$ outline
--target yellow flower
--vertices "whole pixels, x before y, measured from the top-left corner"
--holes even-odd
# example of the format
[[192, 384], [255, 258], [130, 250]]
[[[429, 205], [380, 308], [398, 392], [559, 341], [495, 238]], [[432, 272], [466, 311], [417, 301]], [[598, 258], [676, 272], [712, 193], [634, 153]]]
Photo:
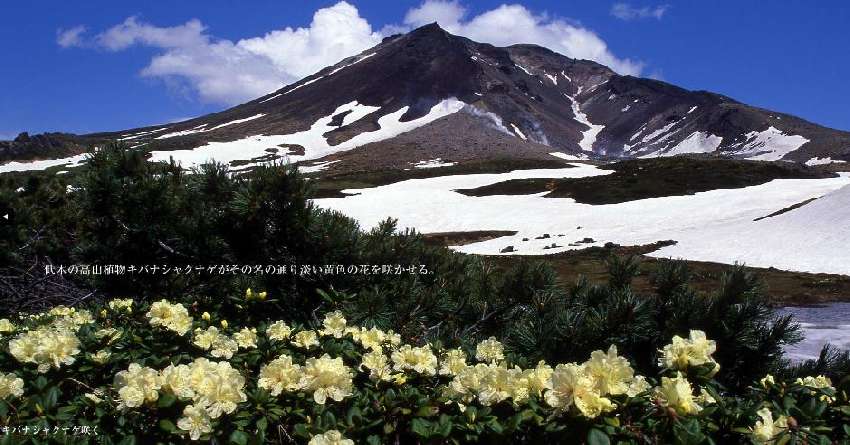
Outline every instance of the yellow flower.
[[583, 416], [593, 418], [603, 413], [614, 409], [615, 405], [596, 391], [595, 382], [586, 373], [582, 366], [570, 363], [557, 365], [551, 376], [551, 388], [546, 391], [544, 397], [549, 405], [560, 410], [565, 410], [574, 405]]
[[187, 405], [183, 411], [183, 417], [180, 418], [177, 423], [178, 428], [189, 433], [191, 440], [199, 440], [202, 435], [212, 432], [211, 418], [203, 408], [192, 405]]
[[14, 332], [16, 328], [15, 326], [9, 319], [3, 318], [4, 319], [0, 319], [0, 333], [9, 333]]
[[671, 343], [663, 348], [659, 360], [659, 366], [669, 369], [685, 371], [689, 366], [698, 366], [709, 363], [714, 365], [711, 374], [712, 376], [719, 370], [719, 366], [711, 356], [716, 350], [716, 345], [715, 341], [707, 339], [706, 335], [703, 331], [695, 330], [691, 330], [689, 339], [685, 339], [678, 336], [674, 336]]
[[211, 320], [211, 316], [210, 313], [205, 311], [204, 313], [203, 311], [201, 318], [205, 321], [209, 322]]
[[352, 394], [352, 380], [353, 374], [349, 368], [345, 366], [341, 358], [330, 358], [328, 354], [324, 354], [321, 358], [311, 358], [307, 360], [303, 368], [303, 374], [300, 384], [306, 391], [313, 391], [314, 401], [319, 404], [325, 404], [327, 397], [337, 402]]
[[257, 298], [261, 301], [262, 301], [266, 300], [267, 296], [267, 292], [266, 291], [262, 291], [257, 294]]
[[775, 381], [774, 376], [768, 374], [759, 381], [762, 386], [766, 389], [770, 387], [771, 386], [775, 385]]
[[355, 341], [360, 343], [363, 348], [373, 350], [382, 350], [382, 345], [387, 338], [386, 333], [379, 329], [374, 327], [369, 329], [361, 328], [359, 333], [353, 334]]
[[412, 370], [418, 373], [426, 375], [436, 375], [437, 358], [433, 353], [429, 346], [417, 347], [412, 347], [409, 345], [404, 345], [397, 350], [392, 352], [391, 357], [393, 364], [393, 369], [397, 371]]
[[161, 386], [161, 379], [159, 373], [154, 369], [142, 366], [136, 363], [131, 363], [127, 370], [118, 372], [114, 379], [114, 385], [118, 391], [119, 396], [121, 400], [121, 407], [126, 407], [131, 408], [140, 406], [146, 402], [152, 402], [157, 400], [159, 396], [158, 392]]
[[24, 385], [23, 380], [13, 373], [8, 373], [4, 375], [0, 372], [0, 400], [4, 400], [8, 398], [17, 398], [23, 395], [24, 391], [23, 389]]
[[46, 372], [52, 367], [58, 369], [62, 364], [69, 365], [75, 361], [74, 356], [80, 352], [80, 343], [73, 331], [51, 327], [41, 327], [35, 330], [21, 333], [8, 343], [9, 351], [20, 363], [32, 363], [38, 365], [38, 372], [42, 373]]
[[227, 320], [223, 320], [225, 319], [221, 320], [220, 324], [223, 329], [227, 329], [229, 325]]
[[195, 397], [195, 392], [193, 386], [193, 368], [187, 365], [183, 364], [176, 366], [172, 364], [160, 372], [161, 388], [169, 391], [181, 399], [191, 399]]
[[308, 443], [308, 445], [354, 445], [353, 440], [347, 439], [337, 430], [330, 430], [322, 434], [314, 436]]
[[181, 304], [172, 304], [163, 299], [152, 304], [146, 316], [152, 326], [161, 326], [182, 336], [188, 332], [192, 324], [192, 319], [188, 314], [187, 309]]
[[301, 367], [293, 362], [291, 357], [287, 355], [281, 355], [281, 356], [265, 365], [261, 368], [258, 381], [258, 387], [267, 389], [274, 397], [285, 391], [289, 392], [300, 389]]
[[442, 354], [439, 372], [440, 375], [456, 375], [467, 366], [466, 361], [466, 355], [461, 349], [451, 349], [446, 351]]
[[254, 298], [254, 294], [251, 288], [247, 288], [245, 292], [245, 297], [246, 301], [249, 301], [253, 299]]
[[369, 369], [369, 378], [373, 380], [384, 380], [389, 381], [393, 379], [392, 368], [390, 368], [389, 361], [382, 351], [370, 351], [365, 353], [360, 364], [360, 370]]
[[91, 359], [96, 363], [101, 365], [107, 363], [111, 355], [111, 353], [106, 349], [102, 349], [91, 355]]
[[710, 405], [716, 403], [716, 399], [704, 388], [701, 387], [699, 396], [697, 398], [697, 402], [702, 406]]
[[629, 386], [629, 388], [625, 394], [629, 397], [634, 397], [645, 392], [650, 389], [650, 385], [646, 380], [644, 376], [636, 376], [632, 381]]
[[126, 299], [113, 299], [108, 302], [108, 307], [116, 312], [125, 311], [123, 312], [132, 313], [133, 299], [128, 298]]
[[122, 332], [114, 328], [104, 328], [95, 332], [95, 337], [100, 340], [107, 338], [107, 343], [111, 343], [120, 338]]
[[295, 334], [292, 344], [305, 349], [309, 349], [319, 345], [318, 337], [315, 331], [309, 330], [301, 331]]
[[584, 365], [585, 371], [593, 381], [597, 392], [603, 395], [618, 395], [627, 393], [630, 385], [634, 377], [634, 372], [629, 363], [625, 358], [618, 356], [616, 345], [611, 345], [606, 354], [599, 350], [591, 352], [591, 358]]
[[246, 349], [251, 348], [257, 348], [257, 336], [255, 328], [248, 328], [246, 327], [238, 332], [233, 334], [233, 339], [235, 340], [239, 347]]
[[92, 402], [96, 405], [102, 402], [102, 398], [95, 393], [86, 393], [85, 392], [84, 397]]
[[831, 380], [828, 377], [821, 375], [815, 377], [809, 376], [802, 378], [798, 378], [796, 381], [797, 384], [808, 387], [814, 389], [833, 389]]
[[772, 443], [776, 436], [782, 433], [783, 429], [787, 429], [787, 417], [781, 416], [774, 421], [771, 411], [766, 407], [759, 410], [757, 414], [761, 419], [756, 421], [753, 427], [750, 429], [752, 433], [752, 438], [755, 443], [760, 444]]
[[335, 311], [325, 315], [323, 322], [323, 329], [319, 331], [320, 335], [325, 336], [332, 336], [336, 338], [341, 338], [345, 334], [346, 320], [340, 311]]
[[221, 332], [213, 325], [205, 329], [196, 328], [194, 333], [193, 344], [204, 350], [211, 350], [210, 354], [214, 357], [230, 359], [237, 350], [239, 346], [236, 340], [230, 338]]
[[236, 409], [238, 404], [248, 399], [244, 391], [245, 381], [243, 376], [227, 362], [212, 362], [204, 358], [197, 358], [189, 367], [188, 375], [189, 385], [193, 393], [192, 398], [195, 405], [204, 408], [209, 416], [214, 419], [224, 414], [230, 414]]
[[502, 344], [493, 337], [492, 337], [479, 343], [476, 348], [476, 359], [483, 362], [488, 362], [492, 363], [500, 361], [504, 359], [504, 348]]
[[281, 321], [276, 321], [267, 327], [266, 332], [268, 338], [272, 340], [283, 341], [289, 339], [291, 333], [291, 329], [285, 322]]
[[681, 415], [694, 414], [698, 413], [702, 409], [696, 402], [691, 385], [681, 372], [677, 372], [677, 376], [673, 378], [666, 377], [662, 377], [661, 385], [657, 390], [657, 397], [660, 404], [674, 410]]

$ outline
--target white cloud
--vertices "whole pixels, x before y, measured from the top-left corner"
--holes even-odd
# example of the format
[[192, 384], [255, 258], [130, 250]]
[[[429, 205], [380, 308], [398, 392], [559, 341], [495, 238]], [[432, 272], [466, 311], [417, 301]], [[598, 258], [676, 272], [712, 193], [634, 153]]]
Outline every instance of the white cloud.
[[373, 31], [367, 21], [360, 17], [357, 8], [343, 1], [333, 6], [317, 10], [309, 27], [287, 28], [270, 32], [263, 36], [234, 41], [213, 38], [199, 20], [194, 19], [178, 26], [160, 27], [145, 23], [133, 16], [94, 37], [94, 45], [113, 51], [120, 51], [135, 45], [151, 47], [164, 50], [152, 58], [149, 64], [140, 72], [143, 76], [161, 79], [171, 88], [183, 92], [188, 88], [203, 101], [230, 104], [240, 103], [266, 94], [379, 43], [382, 35]]
[[121, 51], [136, 45], [160, 50], [141, 71], [142, 76], [159, 79], [172, 89], [207, 102], [237, 104], [261, 96], [378, 44], [383, 36], [408, 30], [413, 27], [436, 21], [450, 32], [499, 46], [521, 43], [539, 44], [570, 57], [597, 61], [623, 74], [639, 74], [642, 68], [641, 62], [615, 57], [601, 38], [592, 31], [570, 21], [533, 13], [521, 5], [504, 5], [469, 18], [465, 7], [457, 1], [427, 0], [418, 7], [407, 11], [403, 25], [388, 25], [379, 31], [373, 31], [371, 24], [360, 16], [356, 7], [344, 1], [316, 11], [309, 26], [296, 28], [289, 27], [269, 32], [262, 36], [234, 41], [214, 38], [203, 23], [196, 19], [177, 26], [159, 27], [130, 16], [123, 22], [89, 39], [85, 39], [85, 27], [80, 26], [57, 32], [57, 43], [62, 46], [93, 46], [111, 51]]
[[456, 1], [426, 0], [422, 5], [409, 11], [405, 18], [405, 25], [416, 27], [436, 21], [442, 27], [452, 33], [465, 36], [473, 40], [489, 43], [500, 46], [522, 43], [538, 44], [572, 58], [592, 60], [608, 66], [621, 74], [639, 75], [643, 67], [641, 62], [616, 57], [598, 35], [592, 31], [568, 20], [550, 17], [545, 14], [535, 14], [522, 5], [516, 4], [505, 4], [467, 19], [465, 8]]
[[611, 14], [619, 19], [628, 21], [631, 20], [649, 18], [654, 18], [659, 20], [664, 16], [670, 5], [661, 5], [653, 7], [646, 6], [642, 7], [635, 7], [627, 3], [615, 3], [612, 7]]
[[82, 46], [83, 42], [82, 36], [87, 29], [83, 24], [66, 29], [57, 29], [56, 36], [57, 34], [56, 41], [59, 46], [64, 48]]

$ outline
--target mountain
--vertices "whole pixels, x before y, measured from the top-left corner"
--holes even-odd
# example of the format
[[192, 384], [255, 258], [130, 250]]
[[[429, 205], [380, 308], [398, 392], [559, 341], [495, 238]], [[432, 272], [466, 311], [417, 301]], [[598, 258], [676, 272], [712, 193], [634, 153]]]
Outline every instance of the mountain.
[[596, 62], [572, 59], [535, 45], [497, 47], [450, 34], [433, 23], [406, 34], [389, 37], [376, 46], [263, 97], [226, 110], [174, 124], [87, 135], [47, 134], [0, 143], [0, 162], [16, 159], [41, 159], [65, 149], [64, 156], [81, 152], [81, 147], [116, 138], [151, 153], [151, 160], [176, 159], [188, 167], [215, 158], [239, 169], [287, 156], [291, 162], [310, 161], [313, 169], [356, 170], [383, 168], [410, 168], [489, 159], [563, 159], [647, 157], [699, 153], [760, 160], [784, 160], [813, 163], [850, 161], [850, 133], [819, 126], [793, 116], [753, 107], [721, 95], [703, 91], [689, 91], [661, 81], [620, 75]]

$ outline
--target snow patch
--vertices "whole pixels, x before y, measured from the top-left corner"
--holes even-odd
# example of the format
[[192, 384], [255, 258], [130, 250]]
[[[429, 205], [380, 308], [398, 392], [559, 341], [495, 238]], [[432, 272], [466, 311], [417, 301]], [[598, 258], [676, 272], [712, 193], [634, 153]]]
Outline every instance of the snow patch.
[[647, 156], [673, 156], [681, 154], [694, 153], [712, 153], [722, 144], [722, 137], [702, 132], [694, 132], [674, 147], [661, 153], [657, 152]]
[[605, 125], [593, 125], [588, 119], [586, 114], [581, 111], [580, 106], [576, 98], [582, 92], [582, 88], [580, 86], [575, 96], [564, 95], [571, 101], [574, 120], [589, 127], [589, 129], [582, 132], [582, 138], [579, 142], [579, 145], [583, 151], [592, 152], [593, 150], [593, 145], [595, 142], [599, 133], [605, 128]]
[[840, 160], [834, 160], [829, 157], [824, 158], [814, 157], [804, 163], [809, 166], [820, 165], [830, 164], [837, 163], [845, 163], [848, 161]]
[[751, 160], [758, 160], [773, 161], [782, 159], [785, 155], [798, 149], [810, 140], [800, 135], [789, 135], [770, 125], [769, 129], [759, 132], [752, 131], [746, 134], [746, 141], [740, 145], [740, 147], [736, 154]]
[[319, 162], [308, 166], [304, 165], [299, 165], [298, 168], [299, 172], [304, 173], [312, 173], [319, 172], [325, 170], [332, 164], [340, 161], [338, 159], [333, 161], [329, 161]]
[[556, 86], [558, 85], [557, 78], [554, 76], [547, 73], [544, 75], [551, 80]]
[[45, 170], [52, 167], [60, 166], [68, 168], [77, 167], [87, 161], [88, 153], [81, 154], [69, 157], [45, 160], [27, 161], [11, 161], [4, 164], [0, 164], [0, 173], [29, 171], [38, 171]]
[[548, 154], [560, 159], [572, 161], [582, 160], [586, 160], [589, 158], [583, 154], [569, 154], [561, 152], [552, 152]]
[[[330, 125], [334, 115], [349, 111], [354, 115], [351, 119], [371, 113], [374, 107], [369, 107], [353, 102], [340, 106], [329, 115], [319, 119], [307, 130], [285, 135], [258, 135], [228, 142], [211, 142], [193, 149], [168, 151], [152, 151], [150, 161], [166, 161], [172, 157], [187, 169], [213, 160], [226, 163], [241, 160], [248, 160], [269, 155], [266, 149], [283, 145], [298, 145], [304, 147], [305, 155], [286, 155], [289, 162], [317, 159], [335, 153], [349, 150], [366, 144], [391, 138], [420, 127], [443, 117], [460, 111], [466, 104], [452, 97], [434, 105], [426, 115], [403, 123], [400, 118], [409, 110], [407, 106], [378, 118], [378, 130], [361, 133], [337, 145], [330, 145], [324, 134], [339, 128]], [[345, 120], [349, 123], [354, 121]]]
[[452, 166], [458, 164], [455, 162], [445, 162], [440, 158], [434, 158], [436, 159], [419, 161], [415, 163], [409, 163], [415, 167], [413, 168], [422, 169], [432, 168], [445, 167]]
[[[318, 206], [339, 211], [356, 219], [367, 231], [388, 217], [398, 217], [400, 228], [411, 227], [423, 233], [487, 230], [516, 230], [518, 234], [452, 248], [467, 253], [496, 255], [507, 246], [513, 246], [517, 255], [535, 255], [561, 252], [611, 242], [623, 245], [640, 245], [671, 239], [679, 242], [650, 255], [727, 263], [742, 262], [752, 266], [816, 272], [850, 274], [850, 224], [850, 176], [820, 179], [779, 179], [760, 185], [736, 189], [720, 189], [688, 195], [645, 199], [609, 205], [580, 204], [569, 198], [544, 198], [545, 193], [530, 195], [466, 196], [453, 190], [474, 188], [512, 179], [539, 178], [579, 178], [612, 173], [591, 165], [575, 163], [573, 168], [513, 171], [501, 174], [456, 175], [408, 180], [373, 188], [344, 191], [355, 196], [314, 200]], [[816, 201], [793, 211], [756, 222], [752, 220], [805, 200], [819, 197]], [[595, 239], [594, 243], [569, 246], [585, 238]], [[550, 238], [534, 239], [548, 233]], [[547, 249], [554, 242], [559, 247]]]
[[526, 135], [514, 124], [512, 123], [510, 124], [517, 136], [524, 140], [528, 140], [527, 139]]

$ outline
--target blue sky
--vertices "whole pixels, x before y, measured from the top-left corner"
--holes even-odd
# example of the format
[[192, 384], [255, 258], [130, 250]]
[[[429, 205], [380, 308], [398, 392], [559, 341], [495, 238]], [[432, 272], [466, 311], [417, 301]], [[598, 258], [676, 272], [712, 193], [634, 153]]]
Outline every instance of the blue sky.
[[31, 0], [27, 2], [5, 2], [0, 8], [0, 54], [5, 62], [0, 70], [0, 140], [20, 132], [67, 131], [81, 133], [128, 128], [183, 119], [219, 110], [273, 89], [365, 48], [386, 34], [436, 19], [454, 32], [498, 44], [529, 42], [546, 44], [570, 56], [592, 58], [612, 65], [620, 71], [655, 77], [691, 89], [715, 91], [754, 105], [794, 114], [824, 125], [850, 131], [850, 56], [850, 3], [842, 1], [801, 2], [717, 1], [560, 1], [526, 0], [507, 7], [499, 1], [394, 1], [350, 0], [348, 5], [337, 1], [231, 0], [185, 0], [177, 2], [144, 2], [89, 0], [81, 2]]

